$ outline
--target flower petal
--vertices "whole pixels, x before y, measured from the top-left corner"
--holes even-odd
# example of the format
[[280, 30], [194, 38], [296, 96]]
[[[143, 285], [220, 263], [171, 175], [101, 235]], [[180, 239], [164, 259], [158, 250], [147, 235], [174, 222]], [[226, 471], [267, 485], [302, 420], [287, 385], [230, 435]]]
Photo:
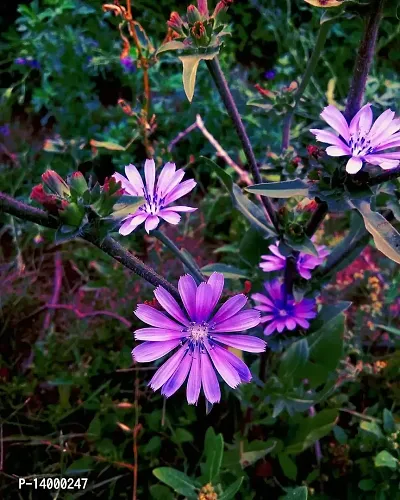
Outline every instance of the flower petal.
[[231, 364], [238, 374], [242, 382], [248, 383], [252, 378], [251, 372], [245, 363], [237, 356], [225, 348], [221, 347], [217, 345], [214, 345], [213, 349], [218, 352], [218, 356], [223, 359], [225, 363]]
[[163, 198], [166, 195], [168, 186], [174, 176], [176, 169], [175, 163], [167, 162], [163, 168], [158, 178], [156, 191], [159, 199]]
[[195, 320], [197, 323], [206, 322], [211, 314], [213, 307], [213, 290], [211, 286], [203, 282], [197, 287], [196, 296], [196, 313]]
[[206, 342], [205, 345], [208, 353], [216, 369], [220, 375], [223, 379], [230, 387], [235, 388], [239, 385], [241, 381], [239, 376], [237, 372], [230, 363], [226, 363], [223, 357], [218, 355], [218, 350], [214, 349], [209, 346], [208, 342]]
[[148, 234], [149, 232], [157, 227], [159, 223], [159, 217], [158, 217], [154, 215], [148, 215], [145, 222], [145, 229]]
[[223, 273], [213, 272], [209, 278], [207, 282], [207, 284], [211, 286], [212, 290], [213, 299], [212, 300], [212, 311], [219, 301], [222, 294], [224, 283], [224, 277]]
[[221, 395], [219, 384], [215, 372], [208, 355], [206, 352], [205, 352], [200, 355], [201, 375], [202, 384], [206, 399], [211, 403], [219, 403]]
[[350, 154], [350, 151], [347, 147], [346, 149], [341, 147], [333, 146], [328, 146], [326, 149], [326, 153], [330, 156], [336, 157], [345, 156]]
[[316, 135], [316, 140], [322, 142], [340, 147], [344, 149], [348, 148], [348, 146], [337, 136], [331, 132], [326, 130], [314, 129], [309, 130], [315, 135]]
[[144, 169], [145, 175], [147, 192], [150, 197], [152, 198], [154, 194], [155, 176], [155, 163], [153, 159], [146, 159]]
[[175, 172], [170, 182], [167, 186], [165, 192], [164, 197], [170, 192], [180, 183], [183, 178], [185, 174], [184, 169], [180, 169]]
[[356, 114], [351, 121], [349, 126], [350, 134], [354, 134], [360, 131], [360, 135], [365, 137], [366, 134], [370, 131], [373, 119], [373, 115], [370, 103], [365, 104]]
[[176, 212], [193, 212], [197, 210], [197, 208], [190, 207], [184, 206], [171, 206], [167, 208], [169, 209], [168, 210]]
[[152, 307], [145, 304], [139, 304], [134, 314], [140, 319], [144, 322], [152, 326], [162, 328], [182, 331], [182, 326], [171, 319], [163, 313]]
[[180, 339], [176, 339], [163, 342], [145, 342], [136, 347], [132, 351], [132, 356], [136, 362], [148, 362], [153, 361], [162, 357], [180, 344]]
[[351, 174], [354, 174], [361, 170], [363, 163], [361, 159], [357, 157], [353, 157], [349, 159], [346, 165], [346, 171]]
[[335, 130], [342, 136], [348, 144], [350, 137], [349, 128], [345, 118], [339, 110], [333, 105], [328, 105], [330, 106], [325, 107], [323, 111], [320, 116]]
[[119, 181], [120, 182], [123, 189], [129, 194], [135, 196], [137, 195], [137, 189], [122, 175], [116, 172], [117, 173], [114, 173], [112, 177], [118, 182]]
[[212, 339], [226, 345], [248, 352], [253, 352], [257, 353], [265, 351], [266, 344], [263, 340], [253, 336], [241, 335], [215, 334], [217, 335], [212, 335]]
[[189, 315], [189, 318], [193, 321], [195, 321], [196, 313], [196, 294], [197, 286], [195, 281], [192, 276], [187, 274], [183, 276], [179, 279], [178, 286], [179, 293], [181, 297], [186, 310]]
[[212, 319], [212, 321], [216, 323], [220, 323], [230, 318], [239, 312], [244, 307], [247, 302], [247, 298], [244, 294], [239, 294], [235, 296], [228, 299], [219, 309]]
[[393, 120], [395, 114], [391, 109], [387, 109], [380, 115], [374, 123], [369, 133], [370, 140], [375, 142], [379, 135], [387, 130], [389, 126]]
[[170, 293], [161, 286], [158, 286], [154, 292], [154, 294], [157, 300], [166, 312], [167, 312], [174, 318], [185, 326], [189, 325], [189, 321], [184, 313], [178, 303]]
[[189, 179], [189, 180], [183, 182], [177, 186], [171, 191], [170, 191], [165, 200], [165, 205], [168, 205], [178, 199], [190, 192], [196, 185], [197, 184], [193, 179]]
[[119, 230], [119, 233], [124, 236], [128, 235], [129, 234], [133, 231], [142, 223], [147, 219], [147, 214], [137, 214], [139, 215], [135, 215], [124, 221]]
[[198, 344], [193, 351], [192, 358], [192, 363], [190, 371], [187, 385], [187, 389], [186, 393], [188, 404], [197, 404], [200, 392], [201, 386], [201, 367], [200, 354]]
[[168, 398], [174, 394], [184, 383], [190, 370], [192, 363], [192, 356], [187, 352], [175, 371], [168, 381], [162, 386], [161, 394]]
[[159, 216], [167, 222], [171, 224], [175, 225], [179, 223], [181, 219], [181, 216], [173, 211], [164, 209], [159, 212]]
[[247, 330], [256, 326], [260, 323], [260, 314], [257, 310], [251, 309], [240, 312], [234, 316], [222, 322], [218, 323], [212, 331], [216, 333], [219, 332], [236, 332], [243, 331]]
[[125, 173], [130, 183], [134, 189], [135, 192], [131, 194], [142, 196], [143, 194], [144, 186], [143, 181], [137, 169], [133, 164], [130, 164], [125, 167]]
[[166, 361], [156, 372], [150, 381], [149, 386], [155, 391], [157, 390], [168, 381], [168, 380], [174, 373], [180, 364], [187, 351], [188, 350], [186, 346], [183, 346]]
[[135, 331], [134, 334], [136, 340], [141, 340], [157, 342], [169, 340], [180, 339], [186, 337], [186, 333], [181, 331], [162, 328], [143, 328]]

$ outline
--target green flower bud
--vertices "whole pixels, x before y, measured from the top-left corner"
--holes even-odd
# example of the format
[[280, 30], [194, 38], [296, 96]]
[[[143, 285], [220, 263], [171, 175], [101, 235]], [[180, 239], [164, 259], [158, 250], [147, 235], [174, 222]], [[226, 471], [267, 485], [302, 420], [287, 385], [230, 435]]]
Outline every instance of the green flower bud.
[[88, 186], [85, 178], [81, 172], [77, 171], [78, 172], [73, 172], [69, 179], [69, 186], [80, 196], [81, 196], [88, 190]]
[[187, 9], [187, 19], [190, 24], [194, 24], [198, 21], [202, 21], [202, 17], [198, 9], [193, 5], [189, 5]]
[[60, 177], [58, 173], [53, 170], [47, 170], [42, 176], [43, 182], [47, 188], [55, 194], [63, 198], [70, 196], [70, 189], [64, 180]]
[[80, 226], [82, 222], [85, 215], [85, 211], [84, 208], [75, 203], [68, 203], [59, 211], [59, 215], [63, 222], [68, 225], [78, 227]]

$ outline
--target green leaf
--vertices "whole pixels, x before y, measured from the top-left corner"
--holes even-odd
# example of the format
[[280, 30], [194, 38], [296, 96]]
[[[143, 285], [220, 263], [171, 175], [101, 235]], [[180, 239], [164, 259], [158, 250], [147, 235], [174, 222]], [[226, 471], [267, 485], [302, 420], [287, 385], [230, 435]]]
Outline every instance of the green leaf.
[[239, 490], [241, 486], [243, 481], [243, 477], [241, 477], [238, 479], [227, 488], [224, 490], [222, 494], [218, 496], [218, 500], [229, 500], [234, 499], [236, 494]]
[[243, 452], [240, 456], [240, 463], [243, 468], [253, 464], [259, 460], [259, 459], [263, 458], [269, 453], [274, 450], [278, 442], [276, 439], [271, 446], [267, 448], [260, 450], [251, 451]]
[[295, 372], [300, 368], [304, 366], [308, 360], [309, 356], [309, 348], [308, 344], [307, 339], [304, 338], [292, 343], [289, 348], [285, 351], [281, 358], [281, 361], [279, 366], [278, 375], [280, 379], [290, 379]]
[[362, 421], [360, 424], [360, 429], [371, 434], [377, 438], [378, 439], [384, 438], [381, 429], [377, 423], [376, 422]]
[[90, 140], [90, 145], [97, 148], [103, 148], [108, 150], [117, 151], [125, 151], [125, 147], [110, 141], [101, 141], [93, 140], [94, 139]]
[[399, 461], [392, 455], [387, 451], [383, 450], [375, 457], [374, 461], [375, 467], [387, 467], [393, 470], [396, 470], [399, 464]]
[[118, 220], [136, 212], [140, 206], [144, 204], [144, 197], [131, 196], [127, 195], [123, 195], [113, 207], [113, 211], [107, 219]]
[[297, 454], [302, 452], [306, 449], [314, 444], [318, 440], [324, 437], [330, 433], [336, 424], [338, 417], [338, 411], [334, 409], [325, 409], [318, 413], [313, 417], [304, 417], [300, 424], [292, 444], [287, 447], [285, 451], [289, 454]]
[[384, 330], [397, 336], [400, 336], [400, 329], [390, 326], [388, 326], [380, 324], [376, 324], [373, 326], [378, 327], [384, 329]]
[[191, 442], [194, 440], [193, 434], [183, 428], [178, 428], [176, 430], [172, 440], [176, 443], [180, 443]]
[[397, 429], [395, 421], [393, 415], [391, 411], [385, 408], [383, 411], [383, 427], [386, 433], [395, 433]]
[[308, 498], [308, 489], [306, 486], [302, 486], [289, 490], [287, 490], [287, 494], [283, 497], [286, 500], [307, 500]]
[[85, 456], [80, 458], [72, 463], [67, 469], [65, 473], [67, 475], [76, 475], [74, 474], [80, 475], [92, 471], [95, 465], [95, 461], [89, 456]]
[[207, 482], [213, 482], [214, 478], [218, 476], [221, 467], [224, 449], [224, 443], [222, 434], [216, 435], [212, 427], [209, 427], [206, 433], [205, 438], [205, 443], [204, 448], [206, 459], [204, 470], [204, 476]]
[[336, 425], [333, 430], [334, 435], [336, 440], [342, 445], [347, 443], [348, 439], [347, 435], [343, 428], [337, 425]]
[[194, 91], [195, 85], [198, 66], [201, 60], [211, 60], [217, 55], [218, 51], [210, 54], [203, 54], [183, 55], [179, 57], [183, 65], [183, 70], [182, 77], [184, 89], [189, 102], [192, 102]]
[[157, 50], [156, 55], [158, 55], [161, 53], [169, 51], [181, 50], [185, 50], [186, 46], [183, 42], [179, 41], [171, 41], [164, 44]]
[[362, 479], [358, 484], [359, 489], [363, 491], [370, 491], [374, 489], [376, 484], [374, 480], [370, 479]]
[[332, 305], [323, 305], [317, 316], [313, 322], [312, 326], [310, 330], [312, 332], [320, 329], [327, 326], [330, 322], [334, 320], [341, 314], [346, 311], [350, 307], [352, 303], [347, 301], [340, 301]]
[[274, 230], [267, 222], [263, 210], [244, 195], [242, 191], [233, 181], [230, 175], [225, 172], [222, 168], [217, 165], [211, 160], [205, 157], [201, 157], [202, 160], [215, 171], [217, 175], [224, 185], [231, 196], [234, 207], [242, 213], [252, 225], [266, 236], [271, 237], [276, 235]]
[[233, 266], [228, 265], [224, 264], [217, 263], [213, 264], [209, 264], [200, 269], [204, 275], [209, 276], [214, 272], [219, 272], [223, 274], [225, 278], [230, 279], [247, 279], [249, 278], [248, 274], [244, 271], [240, 269]]
[[307, 196], [309, 191], [309, 187], [305, 182], [300, 179], [296, 179], [292, 180], [279, 182], [267, 183], [258, 184], [244, 188], [248, 191], [252, 193], [270, 197], [279, 198], [289, 198], [295, 196]]
[[165, 486], [160, 484], [158, 484], [151, 486], [150, 489], [151, 498], [155, 500], [174, 500], [174, 496], [170, 489]]
[[185, 474], [175, 469], [168, 467], [161, 467], [153, 470], [153, 475], [158, 479], [169, 486], [177, 493], [187, 497], [191, 499], [197, 499], [196, 487], [197, 488], [201, 487], [196, 481]]
[[291, 480], [295, 481], [297, 476], [297, 468], [296, 464], [287, 454], [283, 453], [279, 453], [278, 455], [278, 459], [283, 472], [287, 478], [291, 479]]
[[363, 217], [366, 229], [370, 232], [373, 237], [376, 247], [385, 255], [392, 260], [400, 264], [400, 235], [396, 229], [379, 213], [371, 210], [369, 203], [364, 200], [354, 200], [353, 198], [352, 203], [356, 207]]

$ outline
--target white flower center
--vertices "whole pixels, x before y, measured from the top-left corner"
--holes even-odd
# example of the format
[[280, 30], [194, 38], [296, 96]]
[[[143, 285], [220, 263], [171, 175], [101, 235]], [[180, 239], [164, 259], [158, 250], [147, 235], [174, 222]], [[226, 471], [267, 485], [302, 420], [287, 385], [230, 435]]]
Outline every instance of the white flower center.
[[206, 337], [208, 336], [209, 330], [209, 325], [204, 322], [200, 324], [196, 323], [192, 323], [187, 327], [187, 331], [189, 334], [192, 340], [196, 342], [201, 341]]
[[351, 135], [350, 139], [349, 144], [352, 154], [352, 156], [359, 157], [366, 156], [364, 155], [371, 154], [374, 150], [374, 148], [370, 146], [372, 141], [368, 138], [368, 134], [363, 133], [361, 130]]
[[287, 316], [287, 311], [283, 309], [282, 309], [280, 310], [279, 311], [279, 315], [283, 317]]

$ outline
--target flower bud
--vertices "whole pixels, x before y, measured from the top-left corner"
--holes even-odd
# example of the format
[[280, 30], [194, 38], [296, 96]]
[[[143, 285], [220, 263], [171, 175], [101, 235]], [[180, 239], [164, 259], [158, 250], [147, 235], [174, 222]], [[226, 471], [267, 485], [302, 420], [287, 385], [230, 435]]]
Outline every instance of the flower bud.
[[208, 4], [207, 0], [197, 0], [198, 8], [199, 11], [201, 15], [208, 17]]
[[69, 184], [72, 189], [75, 190], [78, 195], [81, 196], [88, 190], [88, 186], [85, 178], [81, 172], [77, 171], [72, 173], [69, 180]]
[[305, 0], [305, 2], [310, 4], [316, 7], [328, 8], [333, 7], [337, 7], [343, 4], [343, 0]]
[[210, 39], [207, 34], [206, 28], [203, 22], [199, 21], [197, 21], [191, 29], [191, 34], [195, 41], [197, 45], [202, 46], [207, 46], [210, 40]]
[[42, 179], [46, 187], [55, 194], [63, 198], [70, 196], [70, 191], [69, 187], [64, 180], [60, 177], [58, 173], [53, 170], [48, 170], [42, 175]]
[[58, 215], [58, 204], [59, 200], [53, 195], [51, 195], [45, 192], [42, 183], [33, 187], [30, 195], [30, 199], [36, 202], [41, 205], [50, 213], [54, 215]]
[[176, 12], [172, 12], [170, 16], [170, 18], [167, 22], [168, 27], [170, 28], [180, 35], [183, 36], [185, 35], [184, 28], [184, 24], [183, 20], [180, 15]]
[[200, 21], [203, 19], [202, 18], [198, 9], [193, 5], [189, 5], [187, 9], [187, 17], [188, 21], [190, 24], [194, 24], [198, 21]]
[[233, 0], [222, 0], [217, 3], [212, 16], [215, 20], [215, 22], [216, 26], [221, 23], [221, 19], [223, 15], [228, 9], [231, 3], [233, 3]]

